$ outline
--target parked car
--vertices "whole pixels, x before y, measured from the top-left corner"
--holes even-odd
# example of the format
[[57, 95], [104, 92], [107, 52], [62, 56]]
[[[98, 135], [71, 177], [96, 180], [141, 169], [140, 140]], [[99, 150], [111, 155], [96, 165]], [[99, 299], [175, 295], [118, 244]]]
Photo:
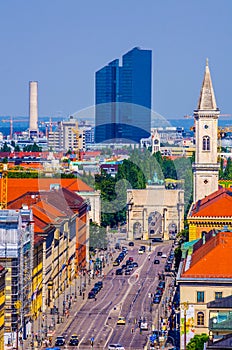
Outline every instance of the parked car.
[[163, 253], [160, 251], [158, 251], [157, 254], [157, 256], [162, 256]]
[[103, 286], [103, 282], [101, 281], [99, 281], [95, 283], [95, 285], [99, 285], [101, 289]]
[[160, 264], [160, 261], [157, 259], [155, 259], [154, 262], [154, 264]]
[[90, 291], [88, 294], [88, 299], [94, 299], [96, 295], [93, 291]]
[[116, 270], [116, 275], [123, 275], [123, 269], [121, 268]]
[[133, 265], [133, 267], [138, 267], [138, 263], [133, 261], [131, 265]]
[[134, 242], [131, 241], [131, 243], [130, 241], [128, 245], [130, 246], [134, 246]]
[[144, 252], [144, 250], [140, 248], [139, 248], [138, 252], [139, 254], [143, 254]]
[[161, 297], [159, 296], [155, 296], [153, 300], [154, 305], [155, 304], [159, 304], [161, 299]]
[[145, 253], [146, 249], [146, 246], [141, 246], [140, 249], [142, 249]]

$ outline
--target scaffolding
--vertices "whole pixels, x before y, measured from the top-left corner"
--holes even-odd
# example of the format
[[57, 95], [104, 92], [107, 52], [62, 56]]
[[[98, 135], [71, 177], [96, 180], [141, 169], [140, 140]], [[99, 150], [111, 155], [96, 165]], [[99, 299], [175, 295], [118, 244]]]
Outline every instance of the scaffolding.
[[31, 331], [31, 303], [32, 281], [33, 257], [33, 243], [34, 239], [32, 219], [32, 212], [28, 209], [22, 209], [18, 211], [14, 210], [0, 210], [0, 263], [7, 269], [6, 282], [6, 294], [5, 317], [5, 342], [14, 344], [18, 342], [18, 333], [24, 340]]

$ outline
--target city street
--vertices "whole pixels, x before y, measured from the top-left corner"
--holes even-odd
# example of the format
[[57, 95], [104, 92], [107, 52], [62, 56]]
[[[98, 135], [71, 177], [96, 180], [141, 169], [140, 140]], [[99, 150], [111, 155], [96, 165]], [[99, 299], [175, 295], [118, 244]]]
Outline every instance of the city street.
[[[131, 349], [135, 350], [144, 348], [153, 329], [157, 329], [160, 325], [160, 320], [165, 317], [165, 302], [167, 298], [168, 288], [166, 289], [160, 304], [152, 304], [152, 296], [155, 292], [158, 281], [158, 274], [163, 271], [166, 260], [165, 258], [157, 257], [157, 252], [161, 251], [167, 255], [171, 248], [171, 244], [162, 244], [152, 248], [152, 252], [148, 252], [149, 246], [144, 254], [138, 254], [138, 250], [139, 244], [134, 247], [128, 247], [128, 253], [121, 265], [131, 256], [138, 263], [138, 267], [133, 270], [129, 276], [121, 275], [115, 275], [115, 272], [119, 266], [111, 268], [104, 278], [99, 277], [103, 282], [103, 287], [97, 295], [96, 299], [87, 299], [87, 292], [81, 306], [76, 312], [74, 303], [68, 319], [58, 327], [53, 337], [53, 345], [56, 335], [63, 335], [66, 339], [66, 344], [68, 344], [71, 334], [77, 334], [79, 338], [79, 344], [78, 349], [90, 349], [92, 340], [94, 349], [107, 349], [107, 345], [111, 343], [121, 343], [127, 350]], [[139, 320], [145, 319], [148, 325], [148, 330], [141, 331], [139, 325]], [[125, 324], [121, 325], [116, 324], [119, 316], [125, 317]], [[154, 264], [154, 258], [160, 258], [160, 264]], [[171, 283], [172, 277], [167, 277], [166, 286]], [[73, 347], [65, 345], [65, 349], [73, 349]], [[95, 277], [91, 284], [97, 281]]]

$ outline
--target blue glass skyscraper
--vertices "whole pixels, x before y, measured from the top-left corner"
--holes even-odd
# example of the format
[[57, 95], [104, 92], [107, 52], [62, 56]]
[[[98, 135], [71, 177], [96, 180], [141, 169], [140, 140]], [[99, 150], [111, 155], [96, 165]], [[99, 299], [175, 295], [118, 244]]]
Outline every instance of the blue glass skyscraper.
[[95, 142], [108, 142], [138, 143], [141, 138], [150, 136], [151, 118], [151, 78], [152, 54], [151, 50], [142, 50], [138, 48], [134, 48], [122, 57], [122, 66], [119, 65], [119, 60], [117, 59], [111, 62], [106, 66], [96, 72], [96, 103], [95, 126]]

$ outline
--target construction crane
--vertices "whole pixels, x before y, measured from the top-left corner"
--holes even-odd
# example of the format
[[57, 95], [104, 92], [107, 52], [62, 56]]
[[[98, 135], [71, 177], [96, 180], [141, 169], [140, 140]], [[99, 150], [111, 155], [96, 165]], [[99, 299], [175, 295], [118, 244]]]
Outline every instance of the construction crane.
[[45, 134], [46, 132], [46, 138], [48, 138], [48, 128], [50, 133], [51, 132], [53, 131], [52, 128], [53, 126], [57, 126], [59, 124], [56, 122], [52, 122], [52, 118], [50, 117], [48, 122], [42, 121], [41, 120], [40, 125], [45, 125], [46, 130]]
[[27, 120], [23, 119], [18, 119], [20, 120], [16, 119], [18, 120], [12, 118], [11, 116], [9, 119], [4, 119], [0, 120], [1, 122], [6, 123], [10, 123], [10, 139], [14, 138], [13, 137], [13, 123], [16, 122], [24, 122]]
[[75, 128], [70, 129], [72, 130], [72, 131], [75, 135], [76, 141], [76, 145], [74, 145], [75, 147], [74, 146], [74, 151], [77, 157], [77, 160], [81, 159], [80, 158], [80, 150], [79, 141], [80, 137], [78, 125], [78, 122], [76, 122]]
[[1, 200], [0, 205], [0, 209], [7, 209], [7, 191], [8, 173], [8, 168], [7, 164], [0, 163], [0, 172], [1, 190], [1, 194], [0, 198]]

